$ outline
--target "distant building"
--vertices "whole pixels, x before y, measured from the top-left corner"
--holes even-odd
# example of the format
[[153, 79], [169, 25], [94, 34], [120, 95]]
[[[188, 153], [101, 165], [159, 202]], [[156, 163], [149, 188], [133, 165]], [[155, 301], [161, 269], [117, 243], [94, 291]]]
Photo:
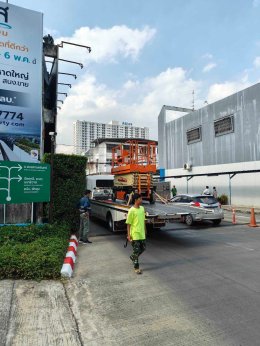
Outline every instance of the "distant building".
[[166, 123], [166, 113], [163, 107], [158, 118], [159, 167], [165, 170], [165, 176], [178, 177], [178, 179], [171, 178], [171, 183], [176, 185], [179, 193], [200, 193], [208, 184], [212, 192], [212, 187], [216, 186], [219, 194], [225, 193], [229, 198], [229, 203], [245, 206], [260, 206], [260, 86], [260, 82], [248, 88], [202, 108], [179, 117]]
[[[104, 138], [102, 139], [97, 139], [91, 143], [95, 146], [91, 148], [85, 153], [88, 159], [86, 173], [89, 174], [107, 173], [111, 173], [112, 152], [112, 148], [116, 147], [118, 145], [126, 142], [131, 139], [135, 139], [140, 140], [142, 138], [127, 138], [123, 139], [115, 138]], [[157, 141], [150, 140], [150, 142], [155, 142], [157, 145]]]
[[149, 127], [136, 127], [131, 124], [133, 123], [126, 122], [122, 122], [121, 124], [117, 121], [112, 121], [108, 124], [92, 122], [88, 121], [81, 121], [77, 120], [77, 121], [73, 123], [73, 134], [74, 154], [80, 154], [84, 153], [94, 146], [93, 141], [102, 138], [134, 138], [149, 139]]

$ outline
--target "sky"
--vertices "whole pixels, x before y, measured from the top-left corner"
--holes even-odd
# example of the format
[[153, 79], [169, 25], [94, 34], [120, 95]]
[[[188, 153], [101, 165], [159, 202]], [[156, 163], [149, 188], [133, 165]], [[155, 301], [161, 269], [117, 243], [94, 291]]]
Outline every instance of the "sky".
[[[60, 58], [77, 61], [84, 64], [83, 70], [79, 65], [60, 62], [59, 71], [77, 74], [77, 79], [60, 75], [59, 82], [72, 84], [72, 89], [59, 84], [59, 92], [66, 92], [69, 96], [59, 95], [64, 102], [58, 111], [57, 132], [57, 151], [70, 153], [73, 149], [73, 121], [80, 120], [107, 123], [112, 120], [127, 121], [136, 126], [150, 127], [150, 139], [157, 139], [158, 135], [157, 125], [158, 115], [163, 105], [167, 105], [198, 109], [210, 103], [223, 98], [258, 82], [260, 73], [260, 0], [94, 0], [8, 0], [11, 4], [42, 12], [44, 25], [44, 34], [52, 34], [56, 44], [65, 41], [91, 46], [91, 54], [85, 49], [67, 45], [59, 50]], [[173, 119], [175, 113], [167, 112], [167, 121]]]

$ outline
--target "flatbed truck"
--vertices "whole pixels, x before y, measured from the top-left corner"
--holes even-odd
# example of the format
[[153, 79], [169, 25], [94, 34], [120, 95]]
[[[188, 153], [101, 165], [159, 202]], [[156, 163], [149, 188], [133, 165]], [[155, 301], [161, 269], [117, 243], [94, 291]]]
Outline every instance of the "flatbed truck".
[[[201, 213], [211, 213], [211, 210], [205, 211], [201, 211], [201, 209], [195, 207], [178, 205], [169, 203], [170, 204], [165, 204], [156, 201], [155, 204], [143, 203], [145, 209], [146, 215], [146, 224], [148, 229], [159, 229], [165, 226], [167, 222], [183, 221], [191, 215], [193, 215], [195, 220], [199, 221], [201, 218]], [[126, 229], [126, 220], [128, 211], [131, 206], [126, 205], [119, 201], [114, 202], [111, 200], [99, 200], [93, 199], [90, 201], [91, 205], [91, 217], [104, 221], [110, 231], [114, 232]]]

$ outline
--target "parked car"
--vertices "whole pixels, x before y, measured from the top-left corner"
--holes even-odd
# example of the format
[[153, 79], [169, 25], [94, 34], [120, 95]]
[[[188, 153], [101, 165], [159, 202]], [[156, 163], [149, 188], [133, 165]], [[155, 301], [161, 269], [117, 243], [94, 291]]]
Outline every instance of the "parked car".
[[208, 220], [212, 221], [214, 225], [219, 225], [224, 217], [224, 213], [220, 203], [219, 203], [215, 197], [211, 195], [180, 194], [173, 197], [170, 201], [171, 203], [175, 203], [183, 206], [192, 207], [193, 211], [190, 208], [188, 209], [191, 213], [185, 216], [185, 220], [186, 224], [190, 226], [196, 221]]
[[100, 188], [94, 188], [92, 192], [92, 198], [94, 199], [103, 200], [107, 200], [112, 198], [112, 189], [104, 188], [106, 189]]

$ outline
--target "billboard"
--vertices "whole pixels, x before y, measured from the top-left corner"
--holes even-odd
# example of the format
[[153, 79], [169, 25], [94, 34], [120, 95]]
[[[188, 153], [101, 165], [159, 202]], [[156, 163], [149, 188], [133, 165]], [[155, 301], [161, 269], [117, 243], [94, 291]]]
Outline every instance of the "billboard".
[[42, 13], [37, 12], [16, 6], [0, 1], [0, 161], [38, 162], [38, 155], [41, 143], [42, 101], [42, 55], [43, 17]]

